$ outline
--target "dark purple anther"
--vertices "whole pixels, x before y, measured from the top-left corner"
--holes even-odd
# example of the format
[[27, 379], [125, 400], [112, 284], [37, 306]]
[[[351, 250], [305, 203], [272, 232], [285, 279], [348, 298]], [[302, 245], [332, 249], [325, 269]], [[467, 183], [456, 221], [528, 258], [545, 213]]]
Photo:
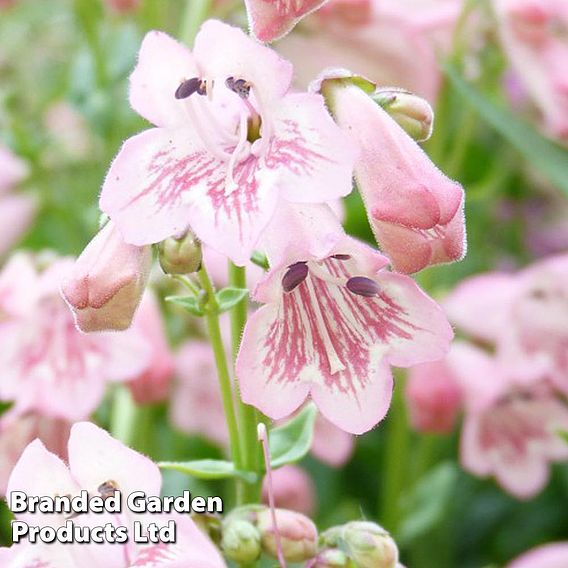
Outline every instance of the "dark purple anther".
[[204, 81], [197, 77], [195, 77], [182, 82], [176, 90], [175, 95], [175, 99], [184, 99], [189, 97], [195, 93], [202, 95], [206, 94], [206, 90]]
[[225, 83], [228, 88], [244, 99], [249, 98], [251, 88], [251, 84], [243, 79], [237, 79], [230, 77], [226, 79]]
[[348, 280], [346, 285], [348, 290], [353, 293], [362, 296], [367, 297], [371, 297], [375, 296], [380, 292], [380, 288], [378, 284], [373, 280], [369, 278], [361, 276], [356, 276], [358, 277], [353, 277]]
[[282, 279], [282, 286], [285, 292], [291, 292], [305, 280], [308, 274], [308, 265], [304, 262], [298, 262], [289, 266], [287, 271], [284, 275]]
[[345, 254], [335, 254], [337, 255], [333, 255], [332, 258], [337, 260], [346, 261], [350, 259], [351, 257], [351, 255]]

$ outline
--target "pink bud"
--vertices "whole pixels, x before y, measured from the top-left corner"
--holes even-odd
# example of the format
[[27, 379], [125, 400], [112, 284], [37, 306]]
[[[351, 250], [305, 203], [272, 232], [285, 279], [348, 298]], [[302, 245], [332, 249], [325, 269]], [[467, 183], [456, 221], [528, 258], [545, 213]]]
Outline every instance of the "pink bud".
[[411, 421], [414, 428], [422, 432], [439, 433], [448, 433], [452, 431], [458, 414], [462, 405], [462, 393], [455, 379], [444, 361], [436, 361], [436, 362], [420, 364], [411, 368], [406, 388], [406, 397], [409, 408]]
[[[313, 482], [307, 473], [299, 467], [291, 465], [287, 465], [272, 472], [272, 480], [275, 503], [277, 507], [284, 508], [299, 512], [308, 515], [313, 514], [315, 507], [315, 490]], [[263, 487], [263, 501], [268, 504], [267, 488], [265, 483]]]
[[[286, 560], [292, 562], [302, 562], [311, 558], [316, 555], [318, 537], [317, 528], [311, 520], [302, 514], [282, 509], [275, 509], [277, 529], [280, 535], [283, 553]], [[276, 531], [273, 525], [271, 512], [268, 508], [258, 513], [258, 528], [261, 534], [261, 540], [264, 551], [273, 557], [277, 557]]]
[[108, 7], [115, 11], [120, 13], [124, 13], [138, 9], [140, 5], [140, 0], [105, 0]]
[[407, 273], [416, 272], [430, 265], [460, 260], [464, 256], [466, 248], [464, 215], [463, 211], [464, 193], [461, 186], [444, 175], [417, 144], [397, 123], [392, 117], [358, 87], [337, 82], [327, 93], [337, 122], [359, 147], [361, 152], [355, 167], [356, 179], [363, 198], [371, 226], [379, 245], [390, 258], [395, 269]]
[[150, 246], [141, 247], [130, 245], [124, 242], [120, 233], [110, 221], [106, 226], [93, 238], [78, 258], [69, 277], [62, 283], [62, 294], [73, 312], [76, 324], [82, 332], [91, 332], [109, 330], [123, 330], [129, 328], [144, 291], [151, 267], [152, 255]]

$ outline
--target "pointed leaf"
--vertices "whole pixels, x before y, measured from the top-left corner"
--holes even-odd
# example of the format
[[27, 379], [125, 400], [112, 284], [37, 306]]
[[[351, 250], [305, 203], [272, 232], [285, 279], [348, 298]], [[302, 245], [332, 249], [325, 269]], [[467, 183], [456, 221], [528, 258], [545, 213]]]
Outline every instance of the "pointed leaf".
[[478, 115], [507, 140], [531, 165], [537, 169], [555, 185], [559, 188], [568, 193], [568, 151], [559, 145], [541, 135], [529, 124], [508, 110], [497, 105], [492, 101], [482, 95], [462, 78], [454, 67], [446, 64], [445, 69], [446, 75], [458, 94], [477, 111]]
[[309, 403], [300, 413], [287, 423], [271, 430], [269, 439], [272, 462], [272, 467], [277, 468], [287, 464], [297, 462], [303, 458], [309, 451], [312, 444], [314, 427], [317, 411], [315, 405]]
[[231, 309], [236, 305], [247, 297], [249, 293], [248, 289], [228, 287], [221, 290], [216, 293], [216, 298], [219, 306], [219, 310], [221, 313], [227, 311]]
[[204, 459], [185, 462], [161, 462], [157, 465], [163, 469], [173, 470], [193, 476], [200, 479], [215, 479], [240, 478], [250, 483], [255, 482], [257, 475], [253, 472], [242, 471], [235, 469], [234, 463], [226, 460]]
[[199, 303], [199, 301], [196, 297], [190, 296], [166, 296], [166, 301], [173, 303], [182, 307], [187, 311], [199, 317], [203, 316], [204, 312]]

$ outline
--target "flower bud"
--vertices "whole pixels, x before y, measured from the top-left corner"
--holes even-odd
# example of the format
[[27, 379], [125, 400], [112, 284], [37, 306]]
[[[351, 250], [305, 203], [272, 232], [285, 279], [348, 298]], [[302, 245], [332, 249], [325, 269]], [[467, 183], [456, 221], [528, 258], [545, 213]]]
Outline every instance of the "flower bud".
[[[282, 509], [276, 509], [276, 523], [281, 542], [284, 558], [291, 562], [303, 562], [316, 555], [318, 535], [316, 527], [312, 521], [302, 514]], [[277, 541], [270, 509], [265, 509], [258, 514], [257, 526], [260, 532], [263, 550], [272, 557], [277, 558]]]
[[190, 274], [198, 271], [201, 265], [202, 259], [202, 251], [200, 241], [189, 231], [179, 238], [171, 237], [166, 239], [158, 244], [158, 256], [160, 265], [163, 271], [167, 274]]
[[426, 100], [407, 91], [395, 89], [382, 89], [375, 92], [372, 97], [405, 131], [410, 137], [419, 142], [425, 141], [431, 136], [433, 127], [434, 115], [432, 108]]
[[108, 222], [91, 241], [78, 258], [70, 274], [63, 282], [61, 291], [64, 298], [73, 312], [76, 324], [81, 331], [90, 332], [127, 329], [131, 323], [144, 291], [150, 271], [152, 259], [151, 246], [139, 247], [125, 243], [121, 235], [112, 222]]
[[248, 564], [257, 560], [261, 552], [260, 534], [253, 524], [245, 520], [240, 519], [236, 519], [228, 522], [224, 525], [221, 544], [222, 549], [225, 555], [231, 560], [239, 564]]
[[355, 563], [358, 568], [396, 568], [398, 560], [398, 549], [395, 542], [390, 536], [388, 532], [378, 525], [374, 523], [362, 521], [357, 521], [346, 524], [343, 529], [342, 535], [342, 539], [345, 543], [348, 555]]
[[353, 563], [342, 550], [330, 548], [332, 549], [326, 549], [320, 552], [310, 565], [310, 568], [356, 568]]

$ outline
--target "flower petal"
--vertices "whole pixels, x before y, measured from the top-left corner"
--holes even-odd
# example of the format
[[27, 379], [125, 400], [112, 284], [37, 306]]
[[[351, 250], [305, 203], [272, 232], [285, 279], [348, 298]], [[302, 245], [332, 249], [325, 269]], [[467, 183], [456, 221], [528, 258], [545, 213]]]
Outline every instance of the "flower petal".
[[99, 485], [110, 480], [115, 481], [123, 496], [127, 496], [134, 491], [143, 491], [149, 496], [159, 495], [161, 484], [161, 476], [157, 466], [150, 459], [127, 447], [113, 438], [104, 430], [89, 422], [76, 423], [72, 428], [68, 444], [69, 464], [73, 476], [81, 486], [93, 494], [97, 494]]
[[180, 83], [184, 80], [199, 76], [199, 72], [193, 56], [189, 49], [166, 34], [158, 31], [150, 31], [146, 35], [142, 43], [138, 57], [138, 63], [130, 78], [130, 103], [136, 112], [157, 126], [178, 126], [187, 119], [183, 107], [184, 103], [176, 99], [174, 95]]
[[196, 37], [193, 53], [203, 72], [204, 76], [224, 82], [229, 77], [246, 80], [256, 88], [258, 92], [262, 92], [263, 103], [279, 98], [287, 92], [291, 84], [293, 71], [292, 65], [284, 59], [275, 51], [258, 43], [244, 33], [241, 29], [216, 20], [208, 20], [202, 26]]
[[300, 19], [322, 6], [327, 0], [245, 0], [251, 31], [255, 37], [264, 42], [270, 42], [280, 38], [290, 31]]
[[288, 95], [278, 102], [278, 106], [275, 110], [275, 134], [266, 158], [266, 164], [269, 169], [278, 169], [280, 176], [279, 185], [283, 193], [283, 197], [291, 201], [301, 203], [323, 203], [351, 193], [353, 169], [358, 153], [356, 147], [334, 122], [326, 109], [322, 95], [302, 93]]

